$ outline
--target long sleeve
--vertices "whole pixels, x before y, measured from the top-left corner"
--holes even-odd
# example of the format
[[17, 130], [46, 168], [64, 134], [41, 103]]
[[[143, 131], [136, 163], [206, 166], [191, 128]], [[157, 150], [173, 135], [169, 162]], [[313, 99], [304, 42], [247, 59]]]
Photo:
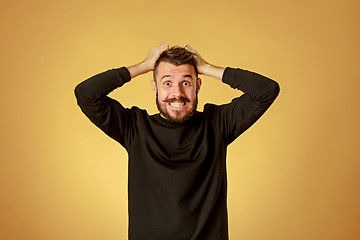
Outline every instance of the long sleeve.
[[242, 91], [246, 94], [250, 95], [255, 101], [262, 103], [271, 103], [275, 100], [279, 93], [280, 89], [279, 84], [273, 80], [256, 73], [245, 70], [239, 69], [228, 68], [225, 69], [224, 75], [222, 81], [232, 87]]
[[111, 92], [115, 89], [130, 81], [131, 78], [127, 68], [123, 67], [122, 68], [109, 70], [105, 72], [96, 75], [78, 84], [75, 89], [75, 95], [77, 99], [77, 102], [84, 114], [97, 126], [108, 135], [117, 141], [124, 145], [124, 138], [131, 138], [132, 118], [131, 110], [125, 108], [117, 101], [107, 96]]
[[235, 89], [241, 90], [244, 94], [239, 97], [232, 100], [231, 103], [220, 106], [217, 110], [219, 122], [218, 121], [219, 127], [223, 129], [224, 138], [226, 143], [229, 144], [258, 120], [270, 106], [274, 101], [278, 95], [280, 90], [279, 84], [273, 80], [256, 73], [245, 70], [230, 68], [229, 67], [225, 69], [222, 81]]

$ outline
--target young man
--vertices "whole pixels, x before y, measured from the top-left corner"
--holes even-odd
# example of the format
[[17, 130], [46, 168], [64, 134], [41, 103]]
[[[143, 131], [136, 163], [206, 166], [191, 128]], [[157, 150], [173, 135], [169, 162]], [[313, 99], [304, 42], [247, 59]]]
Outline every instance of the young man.
[[[166, 45], [153, 47], [146, 59], [142, 62], [133, 66], [110, 70], [92, 77], [78, 85], [75, 89], [78, 104], [89, 119], [109, 136], [117, 141], [127, 150], [129, 157], [128, 191], [129, 209], [129, 240], [147, 239], [162, 240], [228, 240], [226, 156], [227, 146], [254, 123], [270, 106], [279, 93], [279, 85], [274, 81], [258, 74], [240, 69], [217, 67], [206, 62], [197, 51], [188, 46], [170, 48]], [[160, 114], [148, 115], [146, 111], [135, 107], [125, 108], [117, 101], [106, 96], [112, 91], [139, 75], [153, 70], [154, 78], [152, 86]], [[227, 84], [244, 92], [240, 97], [233, 99], [231, 103], [222, 105], [206, 104], [203, 112], [197, 112], [197, 95], [201, 86], [201, 80], [197, 74], [211, 76], [220, 80]]]

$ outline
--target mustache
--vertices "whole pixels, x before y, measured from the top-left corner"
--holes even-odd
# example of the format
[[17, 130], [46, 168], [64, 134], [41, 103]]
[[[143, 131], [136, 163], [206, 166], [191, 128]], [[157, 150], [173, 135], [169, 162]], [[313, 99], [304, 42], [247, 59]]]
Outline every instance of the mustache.
[[180, 96], [181, 97], [176, 97], [170, 98], [168, 97], [164, 100], [162, 101], [165, 102], [170, 103], [178, 101], [183, 102], [190, 102], [190, 99], [186, 97]]

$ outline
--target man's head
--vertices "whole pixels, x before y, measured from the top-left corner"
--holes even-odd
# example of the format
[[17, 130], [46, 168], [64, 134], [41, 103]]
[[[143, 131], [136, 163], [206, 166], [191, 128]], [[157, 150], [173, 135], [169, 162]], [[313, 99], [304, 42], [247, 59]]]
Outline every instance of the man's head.
[[163, 52], [156, 62], [155, 67], [153, 72], [154, 78], [152, 82], [152, 86], [154, 93], [156, 96], [156, 103], [162, 117], [163, 117], [173, 122], [181, 123], [187, 121], [193, 115], [196, 110], [198, 101], [197, 95], [200, 89], [201, 84], [201, 80], [198, 75], [193, 54], [181, 47], [175, 46]]

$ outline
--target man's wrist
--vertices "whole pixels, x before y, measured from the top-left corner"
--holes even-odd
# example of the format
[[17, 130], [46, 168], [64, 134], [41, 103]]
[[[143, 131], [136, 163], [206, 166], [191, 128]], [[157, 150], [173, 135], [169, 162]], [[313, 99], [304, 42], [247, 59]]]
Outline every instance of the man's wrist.
[[222, 80], [222, 78], [225, 68], [212, 65], [207, 63], [207, 64], [201, 67], [201, 71], [199, 71], [200, 73], [204, 75], [213, 77]]
[[152, 70], [148, 63], [149, 62], [143, 61], [139, 63], [126, 68], [128, 69], [128, 70], [130, 74], [131, 78], [133, 78], [139, 75], [144, 74]]

